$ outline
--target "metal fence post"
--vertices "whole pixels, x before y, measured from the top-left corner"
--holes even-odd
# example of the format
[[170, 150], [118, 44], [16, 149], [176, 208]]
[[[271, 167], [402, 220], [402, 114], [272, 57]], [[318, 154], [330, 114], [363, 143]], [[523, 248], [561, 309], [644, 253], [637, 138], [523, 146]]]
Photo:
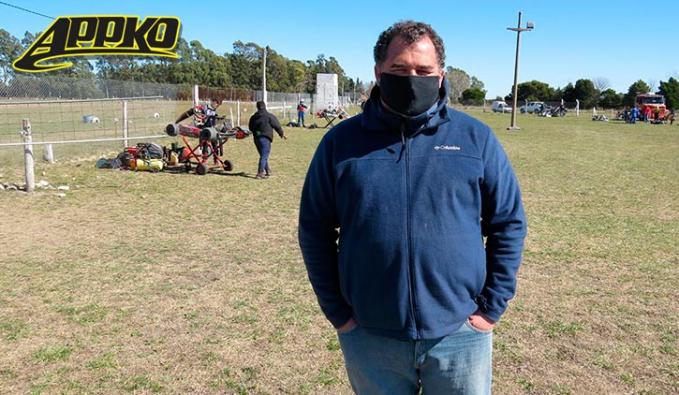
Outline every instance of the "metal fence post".
[[34, 168], [33, 148], [32, 141], [32, 130], [30, 120], [26, 118], [22, 120], [22, 131], [20, 132], [23, 138], [24, 142], [25, 173], [25, 178], [26, 184], [25, 188], [26, 192], [33, 192], [35, 187]]
[[122, 112], [123, 112], [122, 117], [123, 139], [124, 137], [123, 143], [124, 141], [124, 148], [128, 146], [128, 105], [127, 101], [123, 101]]
[[193, 90], [193, 103], [194, 107], [198, 105], [199, 103], [199, 89], [198, 85], [194, 85]]
[[240, 104], [240, 100], [238, 100], [237, 103], [237, 125], [240, 126], [241, 124], [240, 118], [241, 116]]

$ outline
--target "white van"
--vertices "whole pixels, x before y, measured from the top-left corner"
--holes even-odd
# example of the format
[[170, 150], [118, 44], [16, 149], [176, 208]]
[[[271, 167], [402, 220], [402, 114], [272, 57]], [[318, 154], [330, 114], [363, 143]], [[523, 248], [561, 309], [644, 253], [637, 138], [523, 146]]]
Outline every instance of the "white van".
[[512, 108], [504, 101], [493, 101], [491, 107], [492, 111], [495, 112], [510, 113], [512, 112]]

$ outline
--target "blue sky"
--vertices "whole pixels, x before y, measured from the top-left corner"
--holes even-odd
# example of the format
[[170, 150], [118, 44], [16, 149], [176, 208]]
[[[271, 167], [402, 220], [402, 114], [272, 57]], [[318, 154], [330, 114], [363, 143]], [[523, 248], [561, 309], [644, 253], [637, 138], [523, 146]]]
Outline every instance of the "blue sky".
[[[182, 36], [189, 41], [195, 38], [217, 53], [231, 52], [233, 41], [240, 40], [269, 46], [289, 58], [305, 61], [322, 54], [336, 57], [349, 76], [366, 81], [373, 79], [372, 48], [380, 32], [397, 20], [413, 19], [430, 23], [445, 40], [448, 65], [461, 68], [485, 82], [489, 98], [508, 94], [512, 85], [516, 35], [505, 28], [516, 25], [517, 11], [523, 11], [524, 20], [535, 21], [536, 30], [522, 34], [520, 81], [536, 79], [561, 87], [580, 78], [606, 78], [614, 89], [625, 92], [630, 84], [639, 79], [656, 84], [671, 77], [679, 77], [679, 1], [669, 0], [646, 3], [637, 0], [595, 1], [576, 0], [564, 1], [413, 1], [271, 1], [202, 1], [148, 0], [131, 2], [115, 1], [50, 1], [2, 0], [9, 3], [52, 16], [102, 13], [179, 16], [183, 25]], [[5, 6], [0, 4], [0, 27], [20, 38], [26, 30], [35, 31], [43, 30], [49, 23], [47, 19]]]

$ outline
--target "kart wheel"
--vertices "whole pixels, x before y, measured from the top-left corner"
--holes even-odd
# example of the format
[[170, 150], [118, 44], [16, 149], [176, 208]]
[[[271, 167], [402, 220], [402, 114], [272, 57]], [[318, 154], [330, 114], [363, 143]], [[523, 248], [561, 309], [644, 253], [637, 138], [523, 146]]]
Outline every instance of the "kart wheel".
[[196, 166], [196, 174], [201, 175], [205, 175], [207, 172], [207, 166], [201, 163]]
[[190, 172], [192, 168], [192, 166], [190, 162], [186, 162], [184, 165], [184, 169], [186, 172]]
[[224, 167], [223, 167], [225, 171], [232, 171], [233, 169], [233, 163], [228, 160], [224, 160], [223, 163], [224, 163]]

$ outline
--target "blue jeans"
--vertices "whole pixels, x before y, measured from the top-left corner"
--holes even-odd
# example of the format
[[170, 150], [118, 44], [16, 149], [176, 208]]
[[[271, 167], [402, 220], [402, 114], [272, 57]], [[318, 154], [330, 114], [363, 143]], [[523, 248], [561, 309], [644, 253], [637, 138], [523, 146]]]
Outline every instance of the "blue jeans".
[[344, 356], [346, 369], [353, 389], [357, 394], [414, 395], [421, 389], [423, 394], [489, 395], [491, 390], [492, 368], [492, 331], [482, 332], [474, 328], [467, 322], [457, 330], [444, 338], [416, 341], [402, 341], [371, 334], [360, 326], [346, 333], [338, 334], [339, 340]]
[[260, 156], [258, 167], [258, 174], [268, 174], [270, 171], [268, 160], [271, 150], [271, 141], [267, 137], [263, 136], [257, 136], [254, 140], [257, 150]]
[[298, 126], [302, 127], [306, 126], [304, 124], [304, 113], [305, 112], [302, 111], [298, 112]]

